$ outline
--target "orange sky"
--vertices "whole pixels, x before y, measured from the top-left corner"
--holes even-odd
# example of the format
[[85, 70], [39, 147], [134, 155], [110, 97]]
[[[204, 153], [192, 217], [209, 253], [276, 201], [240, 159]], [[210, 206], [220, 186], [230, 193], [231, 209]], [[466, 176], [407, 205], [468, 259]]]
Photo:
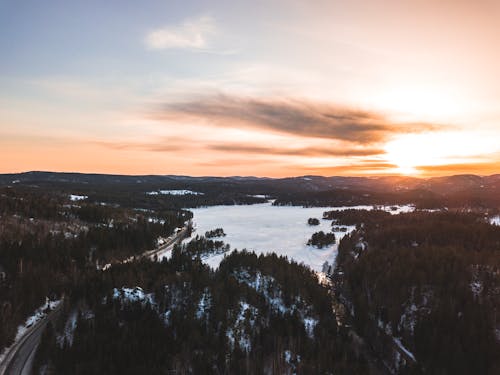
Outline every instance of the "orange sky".
[[399, 174], [426, 176], [466, 173], [487, 174], [500, 173], [500, 48], [496, 48], [500, 31], [500, 2], [492, 0], [399, 1], [389, 0], [317, 1], [314, 5], [299, 1], [275, 1], [239, 3], [186, 1], [183, 5], [151, 0], [124, 7], [120, 12], [95, 0], [76, 5], [49, 1], [24, 7], [13, 1], [0, 5], [0, 173], [40, 170], [136, 174], [227, 175], [283, 176], [312, 174], [331, 175]]

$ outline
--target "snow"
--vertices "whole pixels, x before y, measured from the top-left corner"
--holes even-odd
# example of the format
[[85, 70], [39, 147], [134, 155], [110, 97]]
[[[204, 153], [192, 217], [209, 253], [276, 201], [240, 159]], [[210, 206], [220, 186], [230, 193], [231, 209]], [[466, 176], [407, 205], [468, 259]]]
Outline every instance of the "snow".
[[310, 317], [304, 317], [303, 320], [304, 326], [308, 336], [312, 338], [314, 335], [314, 329], [317, 324], [318, 324], [318, 320]]
[[19, 326], [16, 336], [16, 341], [22, 337], [28, 328], [29, 328], [41, 320], [47, 315], [46, 311], [49, 307], [51, 311], [58, 306], [61, 300], [54, 301], [50, 301], [47, 299], [44, 305], [43, 305], [36, 310], [33, 315], [29, 316], [26, 320], [24, 325]]
[[288, 314], [292, 315], [294, 311], [297, 311], [301, 317], [308, 336], [312, 338], [314, 335], [314, 327], [318, 324], [318, 320], [314, 318], [310, 315], [311, 307], [305, 304], [300, 296], [296, 296], [294, 302], [289, 306], [286, 305], [282, 296], [282, 291], [278, 282], [271, 276], [263, 275], [258, 271], [251, 275], [246, 269], [241, 269], [233, 273], [233, 275], [240, 283], [244, 283], [255, 290], [259, 293], [262, 294], [271, 309], [283, 315]]
[[480, 266], [481, 265], [475, 264], [477, 265], [472, 265], [471, 270], [471, 281], [469, 285], [471, 290], [473, 294], [476, 298], [480, 296], [484, 289], [483, 282], [481, 275], [484, 275], [485, 268]]
[[170, 325], [171, 311], [172, 310], [166, 310], [164, 314], [163, 315], [163, 320], [164, 322], [167, 326]]
[[148, 195], [204, 195], [204, 193], [192, 191], [190, 190], [157, 190], [159, 191], [153, 191], [145, 193]]
[[[46, 302], [41, 306], [37, 309], [36, 309], [34, 313], [25, 320], [24, 324], [18, 326], [17, 332], [14, 341], [13, 345], [18, 342], [29, 329], [31, 327], [41, 320], [47, 316], [48, 309], [52, 310], [58, 306], [61, 302], [61, 300], [51, 301], [46, 297]], [[4, 349], [0, 354], [0, 363], [3, 361], [6, 354], [10, 348], [4, 348]]]
[[278, 311], [282, 314], [286, 313], [287, 309], [283, 301], [281, 289], [275, 279], [272, 276], [264, 275], [257, 271], [254, 275], [243, 269], [236, 271], [233, 275], [239, 282], [247, 285], [263, 295], [267, 302], [273, 310]]
[[377, 205], [373, 206], [370, 208], [368, 208], [368, 210], [375, 209], [382, 210], [390, 213], [394, 215], [402, 213], [407, 213], [415, 211], [415, 206], [412, 204], [408, 204], [404, 205], [387, 205], [389, 206], [383, 205]]
[[212, 299], [210, 291], [207, 289], [205, 289], [200, 299], [196, 313], [196, 318], [200, 320], [201, 319], [205, 316], [207, 315], [208, 311], [211, 307]]
[[[372, 210], [375, 206], [326, 207], [273, 206], [271, 201], [263, 204], [224, 206], [215, 206], [191, 209], [194, 215], [193, 221], [195, 230], [192, 235], [203, 234], [211, 229], [221, 227], [227, 235], [224, 241], [239, 250], [246, 249], [258, 253], [267, 253], [274, 252], [279, 255], [287, 256], [295, 261], [304, 263], [315, 271], [320, 272], [325, 261], [331, 264], [335, 262], [339, 240], [354, 229], [354, 226], [347, 226], [347, 232], [334, 232], [337, 240], [337, 244], [318, 249], [305, 245], [314, 232], [320, 231], [329, 232], [332, 228], [330, 220], [322, 220], [323, 212], [332, 210], [361, 209]], [[414, 205], [403, 205], [399, 206], [377, 206], [376, 208], [395, 214], [414, 211]], [[203, 261], [213, 268], [217, 268], [224, 255], [218, 254]], [[307, 226], [307, 219], [311, 217], [320, 219], [320, 226]]]
[[149, 303], [151, 305], [155, 305], [153, 294], [145, 294], [141, 287], [129, 288], [123, 287], [119, 289], [115, 288], [113, 290], [113, 299], [119, 299], [123, 303], [131, 303], [140, 302], [143, 304]]
[[[334, 208], [305, 208], [294, 206], [274, 206], [269, 202], [252, 205], [216, 206], [193, 209], [195, 229], [193, 236], [204, 233], [214, 228], [222, 227], [227, 235], [223, 241], [240, 250], [245, 249], [259, 253], [268, 253], [273, 252], [293, 259], [298, 262], [302, 262], [318, 272], [322, 270], [322, 266], [325, 262], [334, 263], [337, 252], [337, 244], [318, 249], [305, 245], [314, 232], [321, 231], [331, 231], [331, 220], [321, 220], [324, 211]], [[213, 268], [217, 268], [224, 255], [218, 254], [203, 261]], [[320, 226], [309, 226], [306, 220], [311, 217], [320, 218]], [[347, 232], [335, 232], [337, 242], [346, 234], [353, 230], [355, 226], [351, 226]], [[371, 206], [363, 206], [363, 208], [371, 208]]]
[[500, 226], [500, 215], [495, 216], [490, 218], [490, 222], [493, 226], [494, 225]]
[[[401, 315], [398, 327], [401, 329], [403, 328], [408, 330], [413, 335], [415, 328], [418, 316], [419, 310], [414, 302], [410, 305], [406, 306], [406, 307], [403, 314]], [[388, 325], [390, 325], [389, 322]]]
[[470, 285], [471, 290], [475, 297], [478, 297], [481, 293], [483, 289], [483, 286], [481, 281], [479, 280], [475, 280], [471, 282]]
[[289, 350], [285, 350], [284, 353], [284, 357], [285, 361], [291, 368], [293, 372], [291, 373], [294, 375], [296, 374], [296, 367], [301, 361], [300, 355], [295, 355]]
[[203, 263], [207, 264], [207, 265], [213, 269], [217, 269], [218, 268], [220, 263], [224, 258], [226, 255], [224, 252], [223, 254], [219, 254], [215, 255], [205, 258], [202, 259]]
[[393, 337], [393, 339], [396, 345], [409, 357], [414, 361], [416, 362], [416, 360], [413, 354], [409, 350], [405, 348], [401, 342], [401, 339], [399, 338]]
[[233, 327], [228, 328], [226, 335], [228, 339], [230, 345], [233, 349], [236, 342], [238, 342], [239, 347], [244, 351], [249, 352], [251, 349], [251, 341], [248, 332], [245, 332], [245, 323], [247, 320], [252, 328], [255, 324], [255, 320], [258, 315], [258, 309], [250, 305], [244, 301], [239, 301], [239, 311], [234, 323]]
[[88, 198], [88, 196], [82, 195], [78, 195], [70, 194], [69, 197], [71, 201], [77, 201], [84, 200]]
[[64, 331], [62, 335], [58, 337], [58, 344], [62, 347], [65, 341], [71, 346], [73, 342], [74, 332], [76, 328], [77, 324], [78, 315], [78, 311], [76, 309], [71, 311], [65, 324]]
[[149, 223], [156, 223], [154, 224], [160, 223], [161, 225], [165, 224], [165, 220], [164, 219], [160, 219], [155, 217], [148, 217], [148, 219], [147, 219]]

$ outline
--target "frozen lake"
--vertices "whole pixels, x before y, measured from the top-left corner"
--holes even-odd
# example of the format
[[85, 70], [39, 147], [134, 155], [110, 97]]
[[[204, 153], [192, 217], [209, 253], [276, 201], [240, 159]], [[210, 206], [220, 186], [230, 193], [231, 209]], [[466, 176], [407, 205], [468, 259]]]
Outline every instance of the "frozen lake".
[[[274, 252], [279, 255], [283, 255], [298, 262], [302, 262], [318, 272], [322, 270], [322, 265], [326, 261], [330, 264], [335, 261], [338, 244], [319, 249], [305, 245], [313, 233], [321, 230], [325, 232], [331, 231], [331, 220], [322, 220], [323, 212], [330, 210], [341, 210], [351, 208], [372, 210], [373, 206], [303, 208], [296, 206], [272, 206], [271, 202], [261, 204], [228, 206], [219, 206], [191, 209], [194, 214], [193, 220], [195, 229], [194, 235], [204, 235], [206, 231], [223, 227], [226, 237], [221, 238], [225, 243], [229, 243], [232, 249], [245, 249], [261, 253], [267, 253]], [[217, 267], [224, 255], [215, 255], [204, 261], [212, 267]], [[391, 211], [391, 213], [411, 211], [414, 207], [408, 206], [399, 206], [397, 210]], [[311, 217], [319, 219], [321, 225], [313, 226], [308, 225], [307, 220]], [[347, 232], [335, 232], [337, 243]], [[354, 227], [349, 227], [349, 231], [353, 231]]]

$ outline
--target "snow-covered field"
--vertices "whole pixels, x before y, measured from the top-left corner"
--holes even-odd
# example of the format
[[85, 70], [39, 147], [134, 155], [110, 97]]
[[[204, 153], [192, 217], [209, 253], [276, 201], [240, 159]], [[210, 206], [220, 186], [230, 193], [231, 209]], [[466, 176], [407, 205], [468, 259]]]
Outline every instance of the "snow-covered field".
[[[204, 235], [206, 231], [221, 227], [227, 235], [222, 240], [238, 250], [246, 249], [261, 253], [275, 252], [279, 255], [285, 255], [298, 262], [302, 262], [316, 271], [320, 272], [325, 261], [331, 264], [335, 260], [337, 252], [337, 244], [319, 249], [305, 245], [314, 232], [321, 231], [331, 231], [331, 220], [322, 220], [323, 212], [330, 210], [342, 210], [351, 208], [372, 210], [374, 206], [336, 207], [322, 207], [304, 208], [296, 206], [272, 206], [271, 202], [261, 204], [226, 206], [216, 206], [193, 209], [195, 231], [193, 235]], [[413, 206], [397, 206], [397, 210], [390, 207], [382, 208], [394, 214], [413, 210]], [[216, 268], [225, 255], [216, 255], [205, 260], [210, 266]], [[311, 217], [320, 219], [320, 225], [314, 226], [308, 225], [306, 220]], [[355, 228], [350, 226], [347, 232], [335, 232], [337, 243], [345, 235]]]
[[204, 193], [192, 191], [190, 190], [157, 190], [159, 191], [153, 191], [145, 193], [148, 195], [204, 195]]

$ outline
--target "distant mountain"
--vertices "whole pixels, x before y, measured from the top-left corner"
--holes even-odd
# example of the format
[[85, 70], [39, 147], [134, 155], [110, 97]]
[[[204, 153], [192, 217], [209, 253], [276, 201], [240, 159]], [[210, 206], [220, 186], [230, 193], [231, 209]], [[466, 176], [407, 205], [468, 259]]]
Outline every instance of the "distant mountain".
[[189, 183], [213, 182], [262, 184], [264, 186], [271, 184], [292, 187], [299, 190], [320, 191], [335, 189], [346, 189], [350, 188], [363, 189], [390, 190], [419, 189], [444, 190], [452, 189], [457, 190], [472, 188], [481, 188], [495, 186], [500, 184], [500, 174], [488, 176], [468, 175], [458, 175], [428, 178], [420, 178], [403, 176], [355, 177], [334, 176], [330, 177], [310, 175], [284, 178], [275, 178], [248, 176], [238, 176], [224, 177], [208, 176], [198, 177], [175, 175], [127, 175], [72, 173], [62, 172], [31, 171], [22, 173], [6, 174], [0, 174], [0, 185], [8, 185], [17, 183], [25, 184], [66, 183], [95, 184], [119, 184]]
[[426, 207], [432, 207], [436, 205], [462, 207], [466, 206], [493, 207], [500, 207], [500, 174], [488, 176], [468, 175], [459, 175], [429, 178], [421, 178], [402, 176], [353, 177], [335, 176], [328, 177], [311, 175], [282, 178], [271, 178], [248, 176], [238, 176], [224, 177], [206, 176], [200, 177], [169, 175], [128, 175], [65, 173], [35, 171], [23, 173], [0, 175], [0, 186], [28, 186], [42, 188], [79, 191], [83, 193], [90, 193], [100, 190], [143, 193], [160, 189], [184, 189], [203, 192], [209, 194], [234, 200], [234, 196], [228, 197], [227, 194], [237, 194], [241, 196], [248, 195], [266, 194], [278, 198], [278, 204], [319, 205], [329, 205], [333, 203], [360, 204], [366, 201], [372, 203], [419, 202]]

